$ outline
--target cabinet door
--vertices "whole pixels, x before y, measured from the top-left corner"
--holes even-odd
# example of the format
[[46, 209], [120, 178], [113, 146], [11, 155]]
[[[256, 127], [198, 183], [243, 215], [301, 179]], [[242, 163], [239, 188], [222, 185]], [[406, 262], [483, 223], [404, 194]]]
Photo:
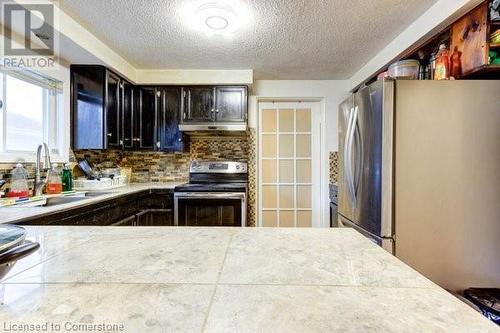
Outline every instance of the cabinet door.
[[71, 66], [72, 94], [71, 114], [72, 134], [72, 145], [73, 149], [105, 149], [104, 115], [104, 111], [103, 107], [104, 103], [104, 71], [102, 67], [91, 67]]
[[482, 2], [484, 3], [477, 7], [462, 18], [454, 23], [451, 28], [451, 41], [450, 54], [456, 53], [460, 55], [460, 68], [454, 70], [459, 73], [453, 73], [458, 77], [471, 73], [489, 63], [488, 58], [488, 6], [487, 2]]
[[246, 120], [247, 106], [247, 87], [216, 87], [216, 121], [221, 122], [243, 122]]
[[134, 215], [132, 215], [110, 225], [113, 226], [136, 226], [136, 216]]
[[214, 87], [187, 87], [186, 90], [186, 109], [184, 113], [183, 122], [205, 122], [214, 120], [215, 107], [214, 94]]
[[156, 145], [156, 135], [158, 102], [157, 89], [153, 87], [142, 87], [140, 94], [140, 108], [136, 126], [137, 126], [137, 140], [138, 138], [137, 147], [139, 149], [149, 149], [154, 150]]
[[164, 209], [151, 209], [142, 211], [136, 215], [136, 226], [173, 226], [173, 217], [172, 210]]
[[159, 138], [161, 145], [160, 149], [163, 151], [183, 151], [184, 145], [182, 132], [179, 131], [180, 116], [182, 112], [182, 88], [171, 87], [161, 89], [161, 99], [159, 133]]
[[106, 103], [105, 107], [106, 113], [106, 127], [107, 147], [121, 148], [120, 139], [121, 141], [120, 120], [120, 78], [116, 75], [109, 71], [106, 71]]
[[128, 82], [124, 82], [121, 90], [122, 94], [122, 133], [123, 149], [133, 149], [135, 141], [134, 131], [135, 107], [136, 92], [134, 86]]

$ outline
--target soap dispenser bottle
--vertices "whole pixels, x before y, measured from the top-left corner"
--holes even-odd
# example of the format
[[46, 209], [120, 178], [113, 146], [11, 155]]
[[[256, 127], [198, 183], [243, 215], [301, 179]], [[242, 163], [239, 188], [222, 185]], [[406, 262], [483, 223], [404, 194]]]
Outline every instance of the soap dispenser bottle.
[[29, 189], [27, 179], [27, 173], [22, 164], [18, 163], [11, 173], [11, 177], [10, 190], [7, 195], [7, 197], [14, 197], [25, 198], [29, 197]]
[[66, 163], [62, 173], [62, 177], [63, 191], [64, 192], [72, 191], [73, 187], [73, 176], [71, 170], [71, 165], [70, 163]]
[[62, 182], [61, 175], [58, 169], [58, 164], [54, 163], [48, 175], [48, 180], [46, 188], [46, 193], [49, 194], [58, 194], [62, 193], [62, 189], [63, 187]]

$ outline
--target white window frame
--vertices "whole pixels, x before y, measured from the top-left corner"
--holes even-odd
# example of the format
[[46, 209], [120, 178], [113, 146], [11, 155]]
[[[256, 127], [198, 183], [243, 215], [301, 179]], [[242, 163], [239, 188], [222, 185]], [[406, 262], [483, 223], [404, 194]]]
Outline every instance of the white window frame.
[[12, 163], [21, 161], [30, 163], [36, 161], [36, 151], [29, 152], [25, 151], [6, 150], [6, 145], [7, 133], [6, 128], [7, 124], [6, 121], [8, 109], [8, 101], [5, 100], [5, 89], [7, 74], [23, 81], [31, 83], [40, 86], [45, 89], [44, 98], [44, 103], [49, 105], [43, 110], [47, 113], [43, 115], [43, 141], [49, 144], [51, 159], [54, 162], [66, 162], [68, 159], [68, 148], [65, 142], [64, 127], [65, 127], [64, 106], [63, 82], [25, 70], [0, 70], [1, 77], [0, 82], [0, 98], [4, 104], [0, 110], [0, 163]]

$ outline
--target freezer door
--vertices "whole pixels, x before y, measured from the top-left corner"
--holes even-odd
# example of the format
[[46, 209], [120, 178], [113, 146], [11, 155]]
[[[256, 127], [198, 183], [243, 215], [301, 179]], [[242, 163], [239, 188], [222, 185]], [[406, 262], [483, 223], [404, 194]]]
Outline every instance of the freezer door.
[[395, 242], [393, 238], [383, 238], [370, 233], [348, 220], [340, 216], [338, 221], [339, 227], [344, 228], [351, 228], [359, 232], [369, 240], [378, 245], [393, 255], [395, 252]]
[[384, 105], [383, 101], [384, 97], [383, 81], [378, 81], [371, 85], [362, 89], [355, 94], [354, 104], [356, 112], [353, 121], [352, 146], [351, 150], [352, 168], [354, 187], [354, 208], [352, 222], [370, 233], [380, 237], [390, 236], [382, 233], [382, 156], [383, 119]]
[[354, 109], [354, 100], [353, 96], [351, 96], [339, 105], [338, 123], [339, 125], [339, 154], [338, 197], [338, 213], [351, 221], [353, 217], [353, 209], [351, 189], [351, 185], [347, 172], [350, 171], [351, 166], [346, 164], [346, 151], [349, 147], [349, 143], [350, 127]]

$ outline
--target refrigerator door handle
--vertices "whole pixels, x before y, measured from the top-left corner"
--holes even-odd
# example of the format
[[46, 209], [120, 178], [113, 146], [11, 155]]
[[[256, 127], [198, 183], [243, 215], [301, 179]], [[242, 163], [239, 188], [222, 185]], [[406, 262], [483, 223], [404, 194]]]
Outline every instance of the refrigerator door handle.
[[354, 111], [352, 107], [349, 112], [349, 116], [347, 128], [344, 143], [344, 161], [343, 159], [344, 167], [344, 171], [345, 183], [347, 187], [348, 197], [349, 203], [352, 207], [352, 202], [351, 183], [350, 179], [351, 175], [350, 173], [351, 169], [349, 153], [352, 122]]
[[360, 130], [359, 129], [359, 116], [358, 118], [359, 110], [356, 106], [355, 113], [353, 123], [353, 132], [354, 130], [353, 139], [353, 143], [355, 137], [355, 142], [357, 143], [356, 148], [356, 160], [354, 164], [355, 169], [353, 179], [353, 191], [356, 204], [357, 203], [359, 187], [360, 186], [363, 163], [364, 154], [363, 149], [363, 144]]
[[357, 199], [353, 168], [357, 167], [353, 163], [353, 154], [354, 138], [357, 131], [356, 130], [358, 115], [358, 107], [356, 106], [353, 111], [352, 116], [351, 124], [351, 128], [349, 140], [348, 156], [349, 174], [349, 185], [351, 196], [352, 207], [353, 209], [357, 207]]

